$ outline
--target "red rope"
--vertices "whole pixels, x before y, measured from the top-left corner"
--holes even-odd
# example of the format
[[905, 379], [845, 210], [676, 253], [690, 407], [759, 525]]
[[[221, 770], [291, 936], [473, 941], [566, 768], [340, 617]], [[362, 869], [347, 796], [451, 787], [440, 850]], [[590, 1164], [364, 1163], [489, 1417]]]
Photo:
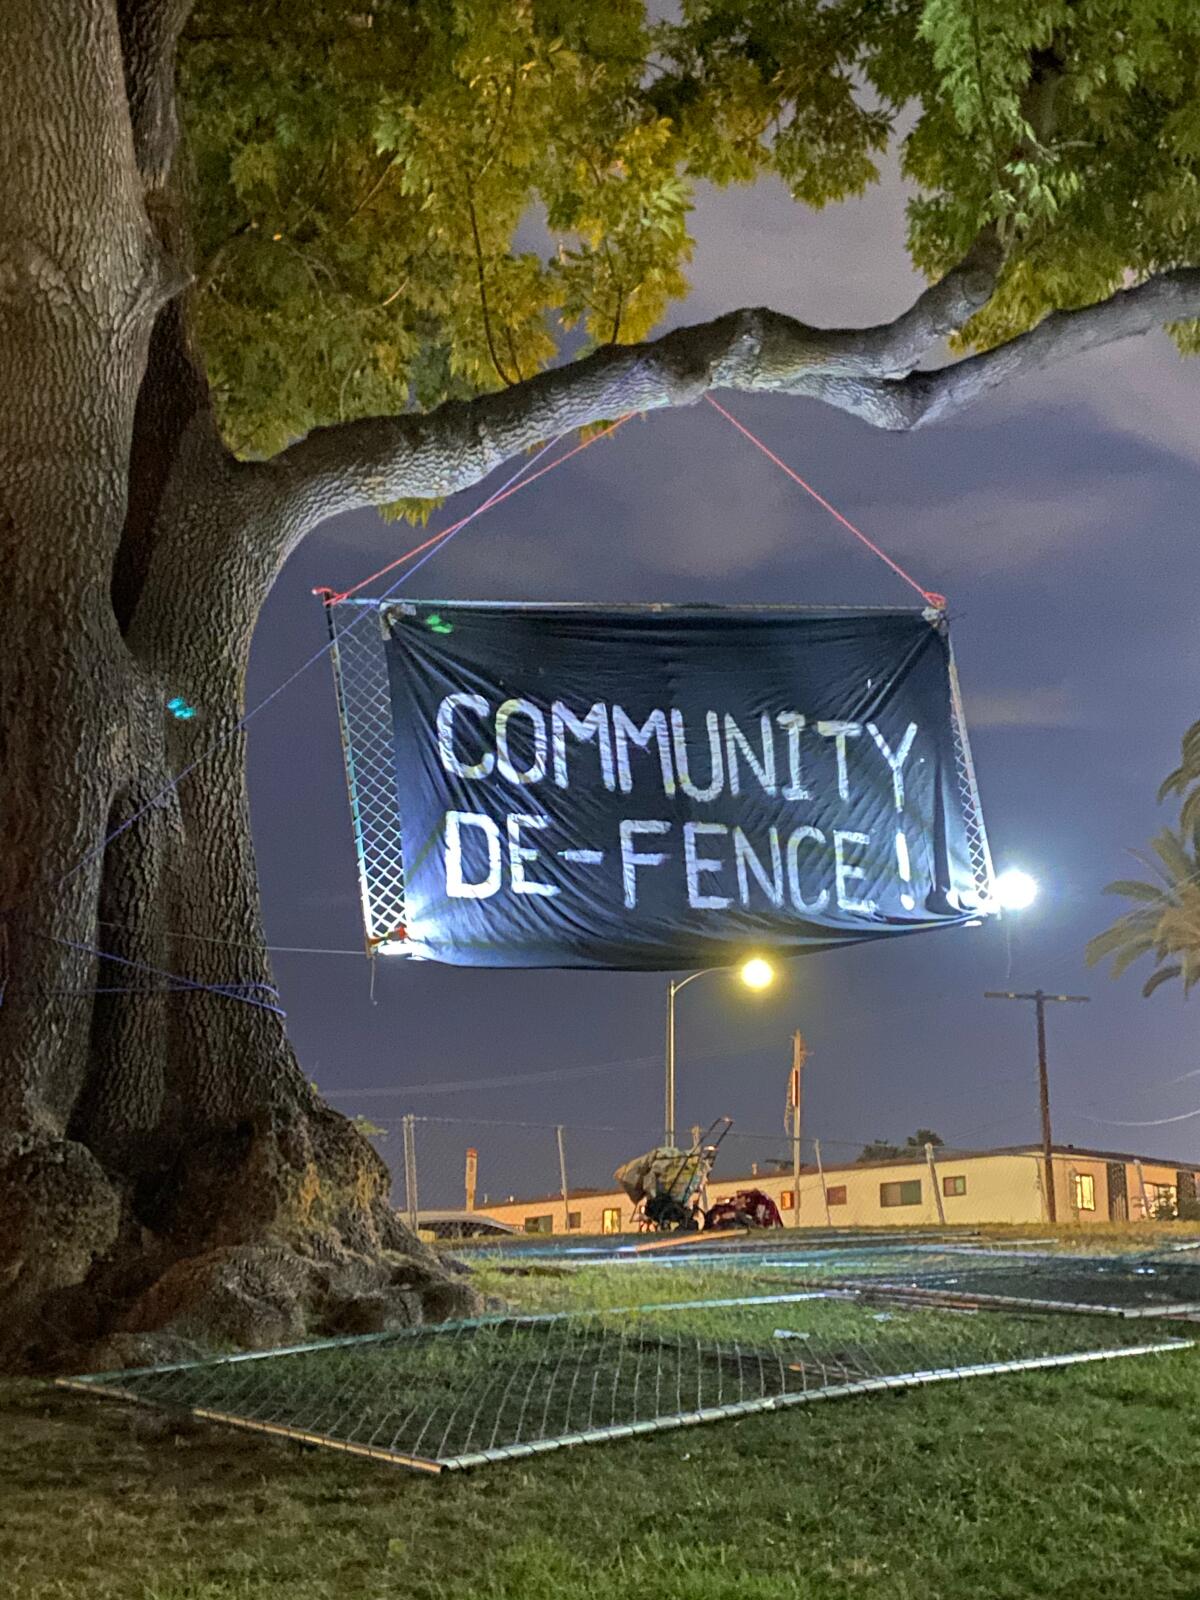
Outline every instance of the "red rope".
[[527, 477], [496, 494], [462, 519], [432, 536], [345, 591], [313, 590], [326, 596], [327, 605], [335, 605], [350, 598], [392, 571], [443, 541], [450, 538], [469, 522], [567, 462], [600, 439], [612, 434], [636, 413], [628, 412], [597, 433], [582, 441], [565, 454]]
[[922, 587], [913, 577], [776, 454], [760, 439], [709, 393], [706, 398], [711, 406], [724, 417], [792, 480], [806, 492], [852, 534], [920, 595], [932, 607], [943, 611], [948, 603], [945, 596]]

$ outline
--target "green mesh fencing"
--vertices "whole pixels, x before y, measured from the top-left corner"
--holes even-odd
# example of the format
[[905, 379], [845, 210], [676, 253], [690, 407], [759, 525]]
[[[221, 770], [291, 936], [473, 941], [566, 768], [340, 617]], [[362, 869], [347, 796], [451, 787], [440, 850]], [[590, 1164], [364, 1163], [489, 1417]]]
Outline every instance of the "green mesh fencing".
[[833, 1399], [948, 1380], [1173, 1350], [1190, 1342], [1163, 1337], [1138, 1340], [1118, 1325], [1098, 1344], [1095, 1322], [1065, 1317], [968, 1316], [926, 1307], [886, 1311], [807, 1291], [577, 1313], [485, 1319], [193, 1363], [59, 1380], [63, 1386], [327, 1447], [436, 1474], [579, 1444], [622, 1438]]

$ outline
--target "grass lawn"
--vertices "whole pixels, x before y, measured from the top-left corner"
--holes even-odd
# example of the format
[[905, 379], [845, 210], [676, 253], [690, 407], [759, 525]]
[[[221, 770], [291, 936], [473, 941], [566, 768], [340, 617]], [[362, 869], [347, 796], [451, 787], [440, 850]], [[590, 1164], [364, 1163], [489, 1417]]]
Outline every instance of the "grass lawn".
[[[173, 1432], [158, 1415], [14, 1381], [0, 1386], [0, 1596], [17, 1600], [284, 1600], [454, 1597], [458, 1600], [581, 1600], [602, 1596], [654, 1600], [842, 1600], [1008, 1600], [1008, 1596], [1087, 1597], [1140, 1589], [1160, 1600], [1200, 1596], [1199, 1350], [847, 1400], [427, 1480], [345, 1457], [196, 1426]], [[683, 1274], [645, 1264], [634, 1270], [592, 1267], [566, 1277], [504, 1278], [503, 1293], [532, 1307], [664, 1301], [765, 1289], [730, 1272]], [[1097, 1342], [1108, 1342], [1113, 1325], [1097, 1321]]]

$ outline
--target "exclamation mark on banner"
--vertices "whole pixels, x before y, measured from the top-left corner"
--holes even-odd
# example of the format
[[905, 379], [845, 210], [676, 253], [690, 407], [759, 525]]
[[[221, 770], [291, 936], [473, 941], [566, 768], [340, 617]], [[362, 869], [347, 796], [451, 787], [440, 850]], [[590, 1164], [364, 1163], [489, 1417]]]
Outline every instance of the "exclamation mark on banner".
[[[910, 858], [906, 839], [902, 830], [896, 830], [896, 853], [900, 878], [904, 884], [911, 885], [912, 879]], [[915, 909], [915, 899], [910, 889], [905, 889], [901, 894], [901, 904], [904, 909], [910, 911]]]

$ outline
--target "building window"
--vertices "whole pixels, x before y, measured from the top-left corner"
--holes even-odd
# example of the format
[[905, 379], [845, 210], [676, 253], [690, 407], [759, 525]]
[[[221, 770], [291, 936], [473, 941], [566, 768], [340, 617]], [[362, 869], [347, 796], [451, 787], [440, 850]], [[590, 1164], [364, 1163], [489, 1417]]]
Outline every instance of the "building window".
[[1074, 1173], [1072, 1179], [1074, 1208], [1078, 1211], [1092, 1211], [1096, 1210], [1094, 1175], [1087, 1173]]
[[795, 1204], [795, 1194], [793, 1190], [788, 1189], [782, 1191], [780, 1198], [780, 1209], [785, 1211], [793, 1208]]
[[826, 1203], [831, 1207], [845, 1205], [847, 1201], [847, 1185], [838, 1185], [826, 1187]]
[[527, 1234], [548, 1234], [553, 1232], [553, 1218], [551, 1213], [542, 1215], [526, 1216], [524, 1220], [524, 1229]]
[[966, 1175], [949, 1175], [942, 1178], [943, 1195], [947, 1197], [964, 1196], [967, 1191]]
[[570, 1211], [567, 1215], [567, 1224], [568, 1230], [576, 1231], [581, 1230], [582, 1223], [580, 1211]]
[[604, 1208], [602, 1214], [602, 1233], [607, 1234], [612, 1234], [620, 1232], [621, 1224], [621, 1214], [619, 1208]]
[[1174, 1220], [1177, 1214], [1177, 1190], [1174, 1184], [1152, 1183], [1146, 1185], [1149, 1216], [1155, 1220]]
[[884, 1183], [880, 1184], [880, 1205], [885, 1208], [916, 1205], [920, 1205], [922, 1200], [922, 1184], [920, 1179]]

